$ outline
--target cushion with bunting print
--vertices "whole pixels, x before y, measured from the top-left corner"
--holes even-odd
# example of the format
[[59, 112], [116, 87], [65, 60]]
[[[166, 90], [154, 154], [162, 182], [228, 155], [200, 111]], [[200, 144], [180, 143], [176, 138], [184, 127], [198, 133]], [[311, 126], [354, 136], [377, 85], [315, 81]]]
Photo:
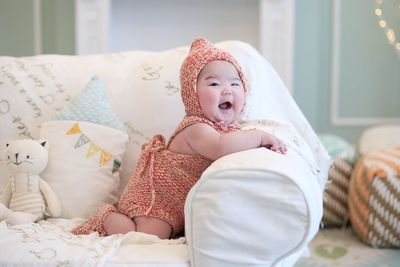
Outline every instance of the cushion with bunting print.
[[112, 109], [107, 98], [104, 85], [97, 74], [87, 84], [84, 90], [41, 126], [40, 136], [53, 144], [49, 150], [49, 163], [42, 176], [51, 186], [59, 197], [62, 207], [62, 218], [72, 218], [76, 217], [87, 218], [98, 207], [106, 203], [114, 203], [119, 199], [118, 191], [120, 183], [120, 169], [128, 138], [124, 125]]

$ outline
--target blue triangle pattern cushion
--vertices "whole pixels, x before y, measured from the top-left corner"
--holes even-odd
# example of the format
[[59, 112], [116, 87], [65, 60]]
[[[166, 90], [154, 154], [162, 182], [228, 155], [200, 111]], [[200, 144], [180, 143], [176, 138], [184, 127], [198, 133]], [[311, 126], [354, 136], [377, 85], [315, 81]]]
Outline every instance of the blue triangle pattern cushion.
[[88, 83], [83, 91], [61, 110], [52, 117], [52, 120], [66, 120], [83, 121], [95, 123], [103, 125], [123, 131], [128, 132], [119, 118], [112, 109], [107, 99], [104, 85], [100, 78], [96, 75]]

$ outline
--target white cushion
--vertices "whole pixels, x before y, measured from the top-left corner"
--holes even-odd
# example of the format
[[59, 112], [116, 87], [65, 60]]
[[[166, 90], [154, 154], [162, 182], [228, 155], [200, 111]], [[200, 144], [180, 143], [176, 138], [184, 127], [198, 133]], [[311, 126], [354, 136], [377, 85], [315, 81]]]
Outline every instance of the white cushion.
[[357, 148], [357, 156], [360, 157], [372, 152], [379, 150], [386, 149], [390, 149], [396, 146], [400, 146], [400, 124], [393, 124], [389, 125], [382, 125], [374, 126], [370, 127], [364, 131], [358, 141]]
[[118, 192], [120, 181], [118, 168], [126, 147], [127, 135], [121, 131], [102, 125], [88, 122], [78, 121], [49, 121], [42, 125], [40, 136], [48, 140], [50, 144], [49, 155], [49, 162], [47, 167], [41, 176], [53, 189], [59, 198], [61, 203], [62, 208], [61, 217], [66, 218], [82, 217], [87, 218], [100, 206], [105, 203], [116, 203], [119, 196]]
[[48, 165], [41, 175], [53, 189], [59, 197], [62, 207], [61, 217], [67, 218], [80, 217], [88, 217], [100, 206], [106, 203], [116, 203], [119, 196], [118, 192], [120, 183], [120, 168], [128, 137], [123, 124], [112, 109], [106, 96], [104, 85], [98, 76], [94, 76], [88, 83], [83, 91], [58, 112], [47, 122], [42, 125], [40, 136], [48, 140], [50, 144]]

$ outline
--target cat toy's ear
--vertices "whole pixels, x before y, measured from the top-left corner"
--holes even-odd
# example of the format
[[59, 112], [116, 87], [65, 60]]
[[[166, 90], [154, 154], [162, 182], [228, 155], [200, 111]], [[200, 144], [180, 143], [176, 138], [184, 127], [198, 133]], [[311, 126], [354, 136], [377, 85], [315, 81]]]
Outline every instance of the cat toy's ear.
[[48, 150], [49, 148], [49, 142], [47, 140], [43, 139], [37, 141], [44, 147], [44, 148]]

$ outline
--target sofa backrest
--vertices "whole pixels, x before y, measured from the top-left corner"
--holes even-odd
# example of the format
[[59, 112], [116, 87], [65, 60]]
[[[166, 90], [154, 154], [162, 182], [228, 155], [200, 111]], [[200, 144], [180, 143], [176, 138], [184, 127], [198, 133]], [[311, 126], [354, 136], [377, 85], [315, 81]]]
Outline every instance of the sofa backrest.
[[[113, 108], [128, 130], [129, 139], [126, 153], [123, 159], [122, 178], [121, 188], [125, 185], [135, 167], [142, 144], [158, 132], [168, 138], [185, 114], [180, 95], [179, 73], [181, 64], [187, 53], [189, 46], [159, 52], [133, 51], [109, 54], [81, 56], [45, 55], [29, 57], [0, 57], [0, 148], [3, 148], [8, 141], [23, 138], [38, 138], [41, 124], [81, 92], [90, 79], [97, 74], [106, 86], [106, 94]], [[327, 162], [327, 155], [307, 121], [293, 100], [275, 71], [263, 57], [251, 45], [238, 41], [226, 41], [215, 45], [230, 52], [235, 56], [247, 73], [250, 88], [247, 98], [247, 107], [243, 116], [243, 120], [262, 119], [284, 120], [293, 124], [307, 141], [314, 152], [320, 155], [322, 165]], [[3, 160], [0, 165], [0, 184], [2, 189], [8, 179]], [[319, 183], [324, 184], [323, 178]]]

